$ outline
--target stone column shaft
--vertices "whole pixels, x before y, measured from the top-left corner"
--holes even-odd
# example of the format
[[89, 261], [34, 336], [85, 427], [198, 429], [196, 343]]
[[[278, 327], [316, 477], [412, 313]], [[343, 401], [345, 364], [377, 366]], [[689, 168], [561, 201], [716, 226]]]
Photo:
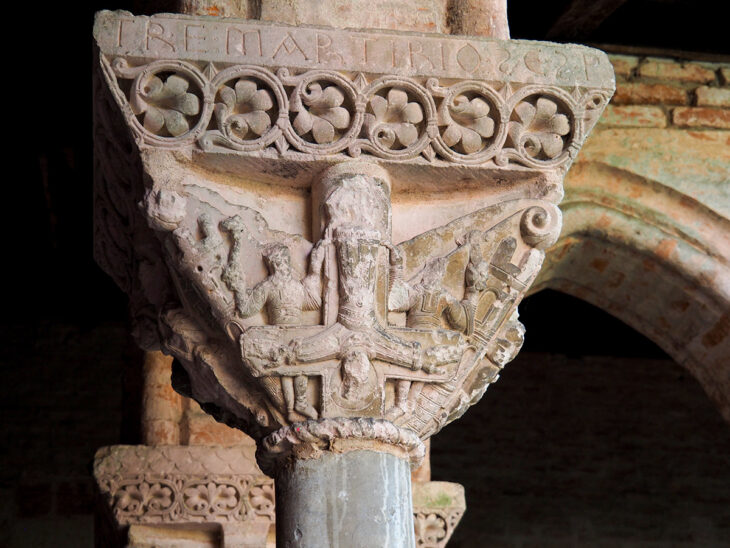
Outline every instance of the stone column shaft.
[[277, 548], [411, 548], [415, 545], [409, 461], [388, 453], [372, 451], [353, 451], [342, 454], [328, 452], [316, 459], [297, 460], [290, 466], [279, 471], [276, 480], [277, 508]]
[[157, 351], [150, 351], [144, 353], [143, 372], [142, 415], [141, 420], [143, 442], [148, 445], [175, 445], [180, 444], [180, 421], [182, 417], [182, 397], [172, 389], [170, 382], [172, 367], [172, 358]]

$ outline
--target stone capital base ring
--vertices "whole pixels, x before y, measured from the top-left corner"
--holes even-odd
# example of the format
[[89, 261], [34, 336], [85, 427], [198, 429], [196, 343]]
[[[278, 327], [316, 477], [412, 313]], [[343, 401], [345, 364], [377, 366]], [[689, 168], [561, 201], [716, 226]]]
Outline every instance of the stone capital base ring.
[[325, 451], [343, 452], [372, 449], [384, 452], [390, 452], [400, 457], [408, 459], [412, 468], [419, 466], [425, 455], [425, 446], [415, 433], [410, 430], [397, 426], [387, 420], [367, 418], [343, 419], [330, 419], [312, 420], [296, 423], [282, 428], [272, 433], [264, 439], [257, 453], [258, 464], [265, 473], [272, 474], [290, 458], [308, 459], [317, 458]]

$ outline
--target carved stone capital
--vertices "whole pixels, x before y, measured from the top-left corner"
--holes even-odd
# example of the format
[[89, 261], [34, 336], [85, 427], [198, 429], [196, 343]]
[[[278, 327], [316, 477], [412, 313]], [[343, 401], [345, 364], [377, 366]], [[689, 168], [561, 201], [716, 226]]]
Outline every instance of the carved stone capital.
[[[603, 53], [578, 46], [383, 32], [359, 32], [168, 15], [138, 18], [124, 12], [99, 12], [95, 25], [101, 85], [97, 79], [97, 148], [96, 209], [97, 259], [131, 296], [141, 344], [173, 354], [188, 375], [191, 395], [220, 420], [249, 432], [260, 444], [260, 463], [265, 467], [290, 454], [312, 454], [324, 447], [382, 443], [415, 460], [425, 440], [474, 404], [521, 347], [524, 332], [516, 307], [538, 273], [546, 248], [557, 240], [561, 224], [562, 177], [613, 92], [613, 71]], [[120, 176], [119, 154], [137, 147], [138, 171]], [[114, 117], [121, 116], [135, 145], [125, 146]]]

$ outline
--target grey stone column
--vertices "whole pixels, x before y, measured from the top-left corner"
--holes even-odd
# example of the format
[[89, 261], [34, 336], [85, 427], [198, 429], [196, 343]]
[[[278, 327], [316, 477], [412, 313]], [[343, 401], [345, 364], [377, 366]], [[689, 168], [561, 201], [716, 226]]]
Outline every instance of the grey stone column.
[[283, 548], [411, 548], [415, 545], [409, 462], [392, 454], [367, 450], [360, 450], [341, 454], [326, 452], [316, 459], [296, 460], [288, 466], [281, 468], [276, 478], [277, 546]]
[[415, 544], [411, 480], [411, 469], [422, 461], [425, 451], [424, 444], [416, 435], [385, 420], [360, 418], [354, 419], [338, 418], [305, 421], [281, 428], [264, 439], [258, 448], [257, 458], [263, 470], [276, 479], [276, 519], [277, 547], [282, 548], [412, 548]]

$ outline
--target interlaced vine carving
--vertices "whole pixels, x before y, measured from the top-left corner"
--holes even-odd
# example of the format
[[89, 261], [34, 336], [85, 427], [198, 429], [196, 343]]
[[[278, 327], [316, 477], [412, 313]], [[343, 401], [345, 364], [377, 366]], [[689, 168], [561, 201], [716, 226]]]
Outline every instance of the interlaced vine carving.
[[254, 65], [236, 65], [216, 74], [185, 61], [157, 61], [133, 67], [125, 58], [114, 58], [110, 63], [104, 59], [107, 76], [115, 85], [117, 99], [128, 112], [138, 138], [151, 145], [167, 147], [198, 146], [204, 150], [262, 152], [272, 149], [282, 155], [290, 149], [318, 156], [341, 154], [353, 157], [368, 155], [395, 161], [422, 159], [470, 165], [514, 163], [537, 168], [553, 167], [568, 161], [595, 120], [591, 113], [601, 111], [607, 99], [597, 90], [570, 93], [556, 86], [527, 86], [512, 93], [481, 81], [462, 81], [443, 87], [436, 78], [421, 79], [402, 76], [383, 76], [370, 81], [361, 73], [354, 77], [331, 70], [312, 70], [294, 74], [284, 67], [276, 72]]

